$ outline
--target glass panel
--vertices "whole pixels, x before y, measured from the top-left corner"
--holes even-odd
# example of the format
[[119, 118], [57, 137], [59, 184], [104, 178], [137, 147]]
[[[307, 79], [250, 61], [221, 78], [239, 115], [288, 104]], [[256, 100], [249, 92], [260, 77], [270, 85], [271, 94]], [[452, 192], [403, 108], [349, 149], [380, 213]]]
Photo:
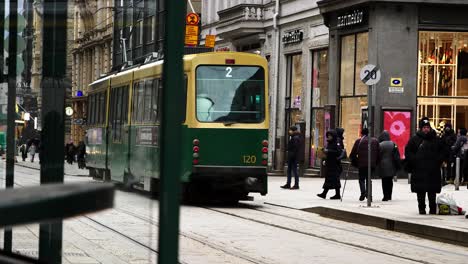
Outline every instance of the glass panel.
[[236, 66], [199, 66], [196, 71], [197, 82], [196, 93], [197, 97], [196, 102], [197, 119], [202, 122], [231, 122], [258, 123], [263, 121], [265, 116], [264, 90], [265, 82], [265, 74], [263, 69], [258, 67]]
[[456, 80], [457, 94], [459, 96], [468, 96], [468, 33], [461, 33], [458, 38], [458, 43], [457, 66], [457, 82]]
[[368, 64], [368, 33], [366, 32], [364, 33], [357, 34], [356, 56], [355, 75], [355, 95], [367, 95], [367, 91], [368, 87], [360, 80], [360, 72], [363, 67]]
[[437, 77], [438, 83], [437, 88], [438, 86], [438, 94], [436, 95], [447, 96], [454, 96], [453, 81], [453, 74], [454, 66], [438, 66], [437, 68], [437, 72], [438, 76]]
[[317, 151], [318, 147], [323, 147], [325, 142], [324, 141], [325, 128], [324, 119], [324, 109], [314, 109], [312, 113], [311, 132], [310, 165], [314, 167], [320, 167], [320, 160], [317, 156]]
[[151, 117], [150, 117], [152, 122], [156, 122], [158, 113], [158, 85], [159, 81], [157, 80], [153, 80], [152, 84], [152, 88], [151, 111]]
[[434, 70], [435, 66], [429, 65], [422, 65], [420, 69], [419, 84], [418, 95], [421, 96], [434, 96], [435, 94], [435, 80], [436, 76], [434, 74]]
[[367, 97], [355, 97], [353, 98], [341, 98], [341, 127], [345, 129], [346, 136], [344, 142], [345, 148], [350, 151], [351, 151], [353, 145], [355, 140], [360, 136], [361, 124], [361, 119], [362, 107], [367, 106]]
[[141, 122], [143, 121], [144, 109], [144, 105], [143, 107], [144, 101], [144, 84], [143, 82], [139, 82], [138, 84], [137, 93], [137, 105], [138, 103], [137, 112], [137, 116], [136, 120], [137, 122]]
[[152, 90], [152, 82], [151, 80], [149, 81], [145, 81], [145, 85], [144, 104], [144, 121], [146, 122], [150, 121], [151, 112], [151, 108]]
[[312, 107], [321, 107], [328, 102], [328, 79], [329, 75], [328, 70], [328, 51], [325, 50], [321, 51], [314, 52], [313, 58], [312, 81], [312, 92], [313, 98], [312, 103]]
[[350, 35], [342, 37], [341, 42], [341, 65], [340, 72], [341, 70], [340, 77], [340, 96], [352, 96], [354, 87], [354, 78], [355, 48], [355, 35]]
[[291, 91], [291, 103], [290, 107], [293, 108], [301, 109], [302, 101], [302, 82], [303, 78], [302, 65], [302, 54], [298, 54], [298, 55], [291, 56]]

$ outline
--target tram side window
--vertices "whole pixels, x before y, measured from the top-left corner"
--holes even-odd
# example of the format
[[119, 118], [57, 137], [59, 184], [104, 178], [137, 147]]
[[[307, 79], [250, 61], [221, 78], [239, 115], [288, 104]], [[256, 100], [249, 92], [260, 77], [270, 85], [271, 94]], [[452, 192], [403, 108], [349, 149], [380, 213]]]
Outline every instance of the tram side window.
[[151, 112], [150, 116], [151, 122], [155, 122], [157, 121], [158, 113], [158, 105], [159, 89], [158, 91], [159, 85], [159, 79], [156, 79], [152, 81], [151, 90], [152, 88], [151, 107]]
[[144, 82], [142, 81], [143, 82], [139, 82], [137, 90], [138, 98], [137, 104], [138, 106], [137, 111], [137, 115], [136, 119], [138, 122], [142, 122], [143, 121], [144, 105], [143, 107], [144, 99]]
[[132, 121], [134, 122], [138, 122], [137, 116], [138, 110], [138, 100], [139, 96], [138, 89], [140, 88], [138, 88], [141, 82], [136, 82], [138, 83], [134, 83], [133, 89], [132, 104], [133, 102], [132, 109]]
[[94, 125], [95, 123], [95, 117], [94, 119], [96, 110], [95, 107], [95, 97], [96, 96], [92, 95], [90, 97], [91, 101], [90, 99], [91, 108], [90, 119], [90, 124]]
[[99, 94], [95, 94], [94, 96], [93, 94], [94, 100], [94, 124], [99, 124], [99, 111], [100, 107]]
[[102, 92], [100, 95], [100, 99], [99, 99], [101, 103], [100, 102], [99, 117], [99, 122], [100, 124], [104, 124], [105, 122], [106, 104], [106, 96], [107, 92]]
[[146, 81], [145, 82], [144, 101], [144, 113], [143, 120], [146, 122], [152, 121], [150, 120], [150, 116], [152, 109], [151, 101], [152, 95], [152, 86], [153, 80], [148, 80]]

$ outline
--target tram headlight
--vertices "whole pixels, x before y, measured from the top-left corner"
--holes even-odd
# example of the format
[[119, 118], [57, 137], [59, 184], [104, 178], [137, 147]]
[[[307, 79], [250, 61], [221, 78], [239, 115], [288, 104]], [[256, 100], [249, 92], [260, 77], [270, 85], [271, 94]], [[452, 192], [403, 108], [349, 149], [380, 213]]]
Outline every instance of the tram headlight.
[[196, 153], [200, 152], [199, 151], [199, 147], [198, 146], [194, 146], [193, 148], [193, 152]]
[[195, 159], [199, 157], [199, 154], [197, 153], [193, 153], [193, 158]]
[[267, 153], [268, 152], [268, 148], [267, 147], [263, 147], [262, 149], [262, 153]]
[[198, 140], [200, 139], [194, 139], [193, 141], [193, 145], [196, 146], [198, 146], [200, 141]]
[[268, 157], [268, 153], [267, 155], [266, 153], [262, 155], [263, 160], [264, 159], [267, 159]]
[[263, 140], [262, 144], [264, 147], [268, 147], [268, 141], [267, 140]]

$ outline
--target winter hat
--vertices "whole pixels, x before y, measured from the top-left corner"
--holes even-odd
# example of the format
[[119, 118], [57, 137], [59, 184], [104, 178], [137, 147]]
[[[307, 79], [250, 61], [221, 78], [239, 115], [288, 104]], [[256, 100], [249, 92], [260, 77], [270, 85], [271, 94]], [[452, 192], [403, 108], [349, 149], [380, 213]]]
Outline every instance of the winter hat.
[[423, 117], [419, 122], [419, 127], [421, 130], [424, 126], [428, 126], [431, 127], [430, 122], [428, 117]]

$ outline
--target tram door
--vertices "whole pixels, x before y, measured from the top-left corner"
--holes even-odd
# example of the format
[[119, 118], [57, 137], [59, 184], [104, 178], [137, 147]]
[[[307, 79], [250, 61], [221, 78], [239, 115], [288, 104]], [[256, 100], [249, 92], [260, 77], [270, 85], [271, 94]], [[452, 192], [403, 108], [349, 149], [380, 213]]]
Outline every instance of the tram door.
[[129, 152], [128, 147], [128, 104], [129, 88], [128, 84], [123, 86], [115, 87], [111, 87], [111, 92], [109, 110], [109, 125], [108, 148], [108, 167], [112, 180], [122, 182], [124, 179], [124, 173], [128, 167], [128, 156]]

